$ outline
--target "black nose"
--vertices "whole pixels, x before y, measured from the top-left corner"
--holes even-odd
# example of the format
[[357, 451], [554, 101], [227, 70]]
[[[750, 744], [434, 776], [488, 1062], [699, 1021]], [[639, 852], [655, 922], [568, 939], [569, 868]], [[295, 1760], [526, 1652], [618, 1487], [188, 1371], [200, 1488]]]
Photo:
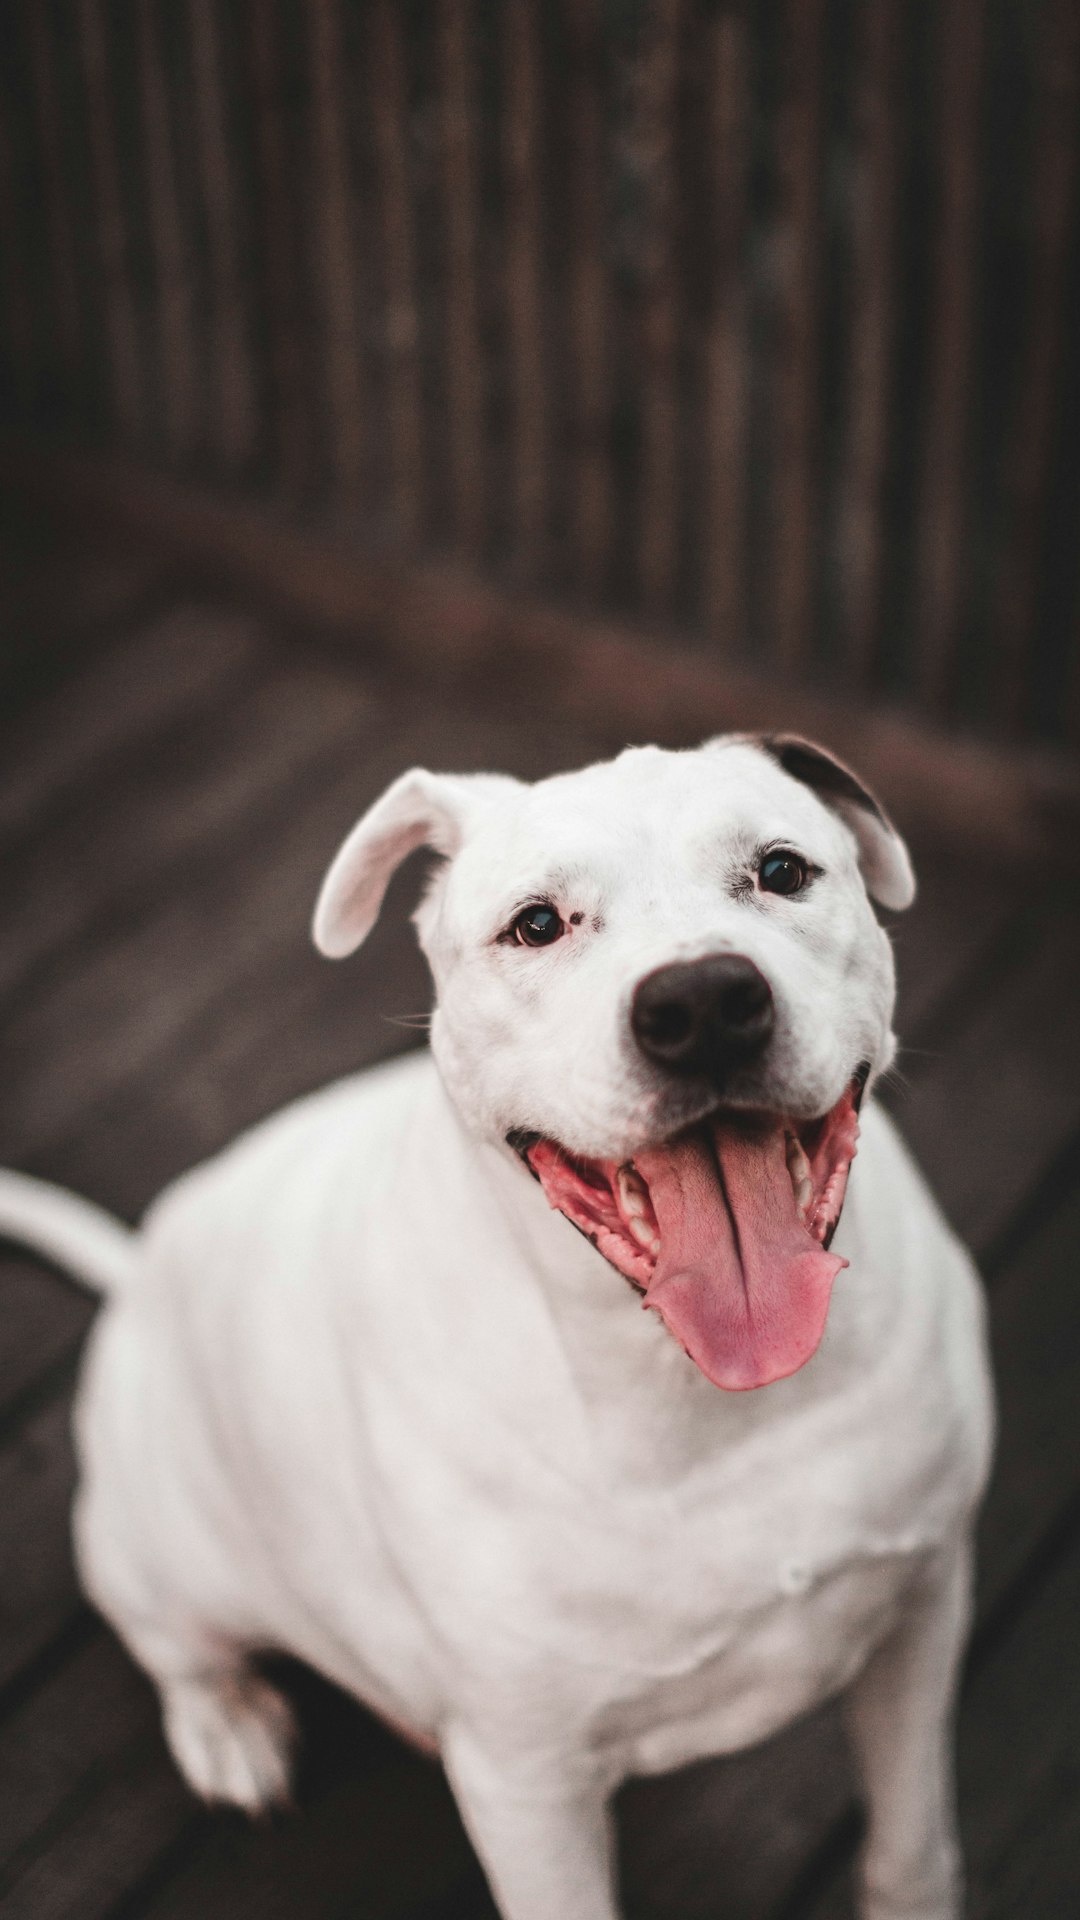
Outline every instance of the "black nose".
[[649, 1061], [681, 1075], [704, 1075], [719, 1085], [737, 1068], [749, 1063], [762, 1052], [773, 1029], [773, 1004], [770, 986], [755, 964], [743, 955], [725, 953], [663, 966], [642, 978], [634, 993], [630, 1021], [636, 1041]]

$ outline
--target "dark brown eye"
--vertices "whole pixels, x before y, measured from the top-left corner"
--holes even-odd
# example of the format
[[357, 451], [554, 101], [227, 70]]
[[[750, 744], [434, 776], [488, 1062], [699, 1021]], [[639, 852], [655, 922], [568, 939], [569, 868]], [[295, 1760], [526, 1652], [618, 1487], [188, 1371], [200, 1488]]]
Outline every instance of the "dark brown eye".
[[563, 923], [555, 909], [548, 904], [535, 904], [524, 909], [518, 914], [512, 924], [514, 937], [519, 944], [534, 947], [546, 946], [557, 940], [564, 931]]
[[806, 863], [797, 855], [784, 849], [767, 854], [759, 865], [758, 878], [761, 889], [775, 894], [789, 896], [799, 892], [806, 884], [809, 875]]

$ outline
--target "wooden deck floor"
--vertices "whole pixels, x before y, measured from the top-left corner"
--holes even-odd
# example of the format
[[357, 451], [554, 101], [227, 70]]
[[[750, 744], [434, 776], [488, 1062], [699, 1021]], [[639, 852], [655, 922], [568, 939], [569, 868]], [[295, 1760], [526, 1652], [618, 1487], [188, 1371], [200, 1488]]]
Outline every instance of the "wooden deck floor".
[[[399, 878], [380, 928], [352, 966], [329, 969], [309, 949], [305, 925], [320, 872], [341, 831], [394, 773], [413, 761], [537, 774], [590, 753], [589, 739], [549, 733], [540, 713], [488, 716], [287, 633], [133, 557], [33, 541], [0, 537], [0, 615], [9, 644], [0, 774], [3, 1042], [0, 1160], [58, 1178], [132, 1217], [168, 1178], [290, 1095], [417, 1042], [404, 1018], [425, 1009], [428, 987], [405, 920], [416, 868]], [[924, 847], [920, 905], [898, 928], [904, 1080], [889, 1096], [951, 1215], [979, 1253], [990, 1290], [1003, 1423], [999, 1463], [982, 1530], [979, 1614], [963, 1698], [959, 1769], [973, 1916], [1041, 1920], [1080, 1914], [1080, 1274], [1080, 905], [1074, 888], [1012, 876]], [[493, 1911], [441, 1775], [310, 1674], [291, 1675], [307, 1734], [298, 1813], [262, 1828], [198, 1809], [168, 1763], [150, 1689], [76, 1591], [68, 1544], [70, 1392], [92, 1306], [66, 1283], [12, 1250], [0, 1251], [0, 1908], [4, 1920], [345, 1920], [479, 1920]], [[626, 1908], [641, 1920], [837, 1920], [851, 1911], [847, 1880], [856, 1816], [834, 1714], [825, 1712], [753, 1755], [626, 1791], [621, 1826]]]

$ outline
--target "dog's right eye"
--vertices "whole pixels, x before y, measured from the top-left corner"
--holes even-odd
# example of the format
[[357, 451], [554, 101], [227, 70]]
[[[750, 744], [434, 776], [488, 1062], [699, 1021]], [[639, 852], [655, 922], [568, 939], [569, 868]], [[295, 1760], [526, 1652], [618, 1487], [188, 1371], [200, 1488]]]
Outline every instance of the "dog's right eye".
[[553, 943], [565, 931], [559, 914], [549, 904], [539, 903], [525, 908], [517, 915], [512, 924], [513, 937], [518, 944], [534, 947], [545, 946]]

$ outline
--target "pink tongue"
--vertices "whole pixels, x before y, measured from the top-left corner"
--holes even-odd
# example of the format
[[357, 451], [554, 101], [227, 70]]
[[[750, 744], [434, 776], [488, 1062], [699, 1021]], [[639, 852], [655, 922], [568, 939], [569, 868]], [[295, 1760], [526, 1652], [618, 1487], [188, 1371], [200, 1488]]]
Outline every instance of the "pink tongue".
[[660, 1230], [660, 1253], [643, 1302], [657, 1311], [674, 1337], [713, 1383], [725, 1389], [753, 1389], [796, 1372], [816, 1350], [823, 1333], [833, 1281], [847, 1261], [822, 1250], [797, 1217], [782, 1129], [743, 1131], [727, 1124], [715, 1129], [701, 1128], [676, 1144], [635, 1155], [635, 1163], [646, 1183]]

